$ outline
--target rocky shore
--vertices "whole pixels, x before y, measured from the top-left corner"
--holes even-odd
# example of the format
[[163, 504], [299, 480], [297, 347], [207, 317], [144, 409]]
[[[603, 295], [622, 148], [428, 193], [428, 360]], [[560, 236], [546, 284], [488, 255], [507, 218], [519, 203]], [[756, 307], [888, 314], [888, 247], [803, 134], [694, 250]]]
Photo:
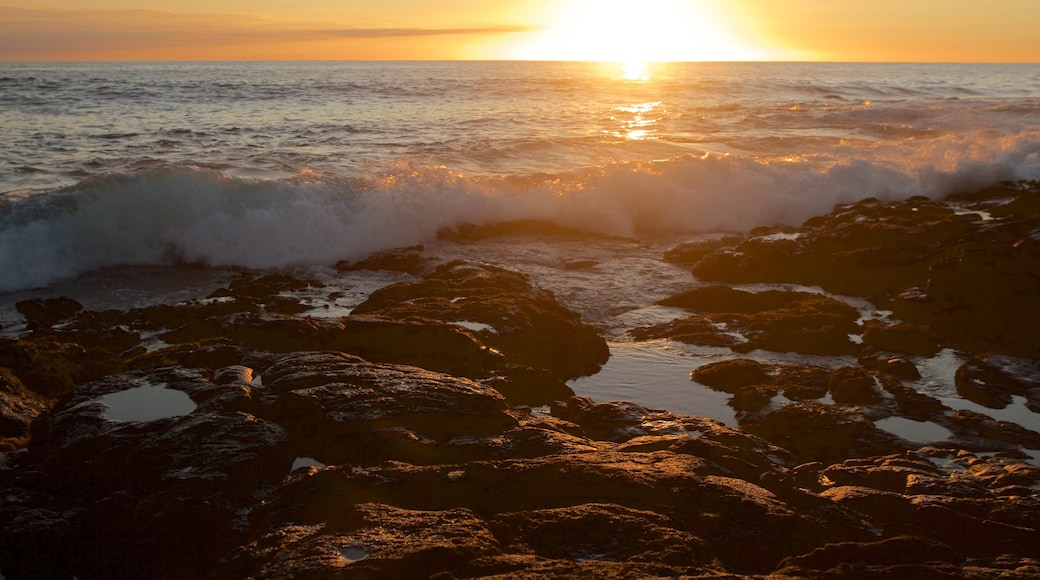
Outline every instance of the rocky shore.
[[[18, 339], [0, 339], [0, 569], [3, 578], [731, 578], [1036, 578], [1040, 572], [1040, 313], [1040, 184], [1021, 182], [944, 200], [862, 201], [792, 227], [680, 244], [662, 257], [692, 270], [690, 290], [661, 302], [687, 315], [632, 331], [632, 336], [730, 348], [733, 356], [694, 369], [690, 386], [727, 392], [740, 425], [574, 395], [566, 381], [595, 373], [611, 355], [600, 333], [521, 273], [488, 263], [437, 260], [412, 247], [344, 268], [395, 269], [414, 276], [375, 292], [345, 317], [316, 317], [293, 295], [322, 283], [286, 275], [245, 273], [205, 300], [124, 310], [88, 311], [71, 298], [30, 300], [17, 304], [28, 325]], [[954, 351], [966, 360], [955, 373], [955, 388], [962, 398], [996, 411], [1021, 402], [1034, 414], [1031, 427], [950, 406], [916, 387], [920, 359]], [[936, 425], [951, 435], [923, 446], [878, 427], [886, 419]], [[762, 351], [848, 358], [856, 363], [834, 368], [805, 363], [767, 364], [750, 355]], [[158, 409], [121, 409], [124, 400], [164, 397]], [[882, 314], [867, 318], [854, 304], [865, 303]]]

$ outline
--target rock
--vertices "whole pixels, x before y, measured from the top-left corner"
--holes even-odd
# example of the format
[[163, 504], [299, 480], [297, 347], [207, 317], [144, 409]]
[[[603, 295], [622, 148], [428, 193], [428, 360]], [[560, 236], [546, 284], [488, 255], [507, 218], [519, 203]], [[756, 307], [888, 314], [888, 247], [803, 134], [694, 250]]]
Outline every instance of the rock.
[[829, 370], [817, 367], [794, 365], [783, 365], [778, 368], [773, 383], [782, 388], [784, 396], [793, 401], [813, 400], [822, 398], [828, 394], [832, 374]]
[[497, 222], [483, 225], [471, 224], [463, 224], [453, 229], [446, 229], [438, 232], [438, 238], [443, 240], [460, 241], [479, 241], [491, 238], [513, 236], [540, 236], [578, 240], [594, 238], [605, 238], [609, 236], [590, 233], [581, 229], [573, 228], [542, 220], [515, 220], [517, 221]]
[[877, 388], [877, 382], [871, 374], [858, 367], [844, 367], [832, 373], [829, 383], [829, 387], [835, 403], [842, 405], [869, 405], [878, 403], [881, 399], [881, 395]]
[[440, 266], [419, 282], [396, 284], [375, 292], [352, 312], [352, 317], [363, 315], [376, 315], [385, 319], [401, 321], [434, 321], [451, 324], [475, 324], [487, 329], [479, 331], [481, 341], [502, 354], [513, 365], [539, 368], [555, 372], [562, 380], [595, 373], [610, 355], [606, 343], [592, 327], [582, 324], [577, 315], [559, 305], [551, 293], [534, 288], [524, 275], [490, 265], [454, 262]]
[[[971, 197], [946, 200], [911, 199], [886, 203], [872, 198], [837, 208], [830, 214], [808, 220], [791, 235], [776, 236], [774, 231], [755, 232], [733, 248], [715, 250], [693, 265], [693, 274], [702, 281], [741, 283], [793, 283], [820, 287], [835, 294], [866, 297], [894, 311], [895, 317], [912, 326], [889, 330], [875, 329], [870, 338], [878, 348], [911, 354], [929, 352], [937, 346], [973, 352], [990, 352], [1034, 358], [1040, 355], [1035, 343], [1034, 321], [1040, 317], [1040, 305], [1030, 298], [1040, 292], [1040, 281], [1028, 273], [1040, 271], [1040, 242], [1033, 234], [1040, 223], [1036, 200], [1039, 190], [1035, 182], [997, 187]], [[986, 220], [971, 211], [987, 212], [991, 218]]]
[[48, 299], [33, 299], [20, 301], [15, 305], [18, 312], [24, 316], [30, 329], [51, 327], [72, 317], [84, 307], [79, 302], [67, 297]]
[[330, 577], [334, 575], [362, 578], [432, 577], [436, 573], [460, 569], [476, 558], [501, 554], [499, 542], [482, 519], [468, 509], [427, 511], [402, 509], [379, 503], [348, 505], [347, 511], [330, 514], [330, 521], [319, 525], [288, 525], [272, 531], [239, 550], [215, 568], [215, 576], [231, 578], [277, 578]]
[[[691, 334], [711, 336], [713, 326], [715, 335], [719, 335], [718, 326], [743, 334], [747, 340], [742, 343], [729, 342], [738, 353], [758, 349], [809, 354], [850, 355], [858, 350], [849, 340], [849, 335], [857, 331], [858, 311], [841, 301], [816, 294], [801, 292], [768, 291], [753, 293], [721, 286], [708, 286], [694, 289], [659, 302], [660, 304], [705, 313], [699, 318], [641, 330], [643, 336], [688, 340]], [[701, 325], [694, 334], [687, 328], [694, 323]]]
[[743, 240], [743, 236], [726, 236], [721, 238], [685, 242], [677, 245], [664, 252], [663, 257], [666, 262], [682, 264], [687, 263], [691, 264], [696, 262], [713, 252], [723, 248], [730, 248]]
[[[935, 579], [944, 578], [954, 579], [962, 577], [958, 566], [964, 559], [949, 546], [926, 537], [912, 536], [898, 536], [874, 542], [848, 542], [828, 544], [807, 554], [783, 561], [773, 575], [778, 578], [839, 577], [847, 576], [854, 565], [857, 569], [858, 577], [906, 577]], [[826, 576], [820, 572], [829, 572]]]
[[507, 367], [494, 377], [485, 382], [504, 396], [507, 402], [512, 405], [542, 406], [573, 397], [574, 393], [564, 382], [548, 371], [526, 367]]
[[874, 355], [861, 356], [858, 362], [866, 369], [889, 375], [898, 379], [907, 380], [917, 380], [921, 378], [920, 372], [915, 364], [909, 360], [898, 356], [894, 356], [883, 354], [878, 354]]
[[282, 426], [294, 441], [295, 454], [318, 458], [325, 463], [365, 465], [392, 460], [422, 464], [452, 462], [471, 458], [471, 453], [492, 454], [493, 446], [458, 445], [455, 441], [496, 435], [518, 424], [506, 411], [503, 397], [489, 386], [464, 379], [435, 373], [416, 368], [369, 363], [357, 357], [336, 353], [295, 353], [277, 358], [261, 369], [266, 393], [255, 412]]
[[356, 262], [339, 261], [336, 265], [336, 269], [340, 271], [381, 270], [398, 271], [416, 276], [420, 276], [434, 266], [435, 260], [424, 256], [425, 247], [421, 245], [416, 245], [380, 253]]
[[[32, 423], [32, 443], [17, 464], [18, 471], [4, 478], [12, 497], [20, 498], [0, 509], [5, 538], [0, 551], [5, 575], [10, 570], [40, 570], [41, 554], [50, 554], [42, 566], [86, 577], [109, 576], [115, 571], [135, 577], [153, 577], [189, 566], [198, 571], [213, 565], [220, 555], [241, 541], [236, 529], [242, 509], [249, 509], [257, 500], [257, 492], [283, 478], [290, 463], [285, 432], [276, 425], [232, 409], [250, 390], [245, 384], [237, 392], [214, 386], [198, 371], [167, 369], [140, 374], [114, 375], [102, 381], [83, 386], [51, 412]], [[148, 421], [116, 421], [107, 419], [101, 397], [145, 384], [162, 385], [188, 394], [210, 411]], [[43, 529], [24, 520], [24, 507], [43, 501], [54, 513], [54, 524]]]
[[837, 407], [814, 402], [801, 402], [780, 407], [760, 417], [750, 417], [741, 425], [747, 431], [791, 452], [804, 461], [817, 461], [828, 463], [850, 457], [865, 456], [896, 451], [900, 448], [896, 438], [876, 428], [873, 423], [862, 416], [857, 409]]
[[771, 369], [765, 365], [749, 359], [732, 359], [712, 363], [699, 367], [691, 372], [690, 379], [713, 389], [729, 393], [735, 393], [745, 387], [767, 384], [771, 382]]
[[[967, 399], [989, 408], [1002, 409], [1011, 404], [1015, 395], [1026, 397], [1029, 390], [1040, 382], [1035, 379], [1038, 374], [1036, 361], [1030, 364], [1023, 361], [1017, 364], [1010, 361], [999, 361], [990, 357], [979, 356], [970, 359], [958, 368], [955, 377], [955, 384], [960, 395]], [[1011, 366], [1013, 372], [1008, 372], [1002, 362]], [[1018, 377], [1030, 377], [1035, 380], [1028, 381]]]
[[8, 369], [0, 367], [0, 453], [21, 447], [27, 442], [30, 425], [35, 418], [49, 408], [48, 403], [39, 396], [26, 389], [18, 378]]
[[902, 323], [887, 325], [875, 320], [865, 322], [863, 337], [865, 343], [879, 350], [903, 353], [919, 356], [932, 356], [939, 352], [939, 346], [932, 336], [929, 327], [921, 325]]
[[55, 400], [67, 394], [76, 384], [96, 379], [118, 370], [120, 361], [109, 352], [95, 348], [88, 349], [76, 343], [59, 342], [57, 336], [49, 334], [34, 334], [19, 340], [0, 339], [0, 367], [6, 367], [30, 391], [47, 400]]

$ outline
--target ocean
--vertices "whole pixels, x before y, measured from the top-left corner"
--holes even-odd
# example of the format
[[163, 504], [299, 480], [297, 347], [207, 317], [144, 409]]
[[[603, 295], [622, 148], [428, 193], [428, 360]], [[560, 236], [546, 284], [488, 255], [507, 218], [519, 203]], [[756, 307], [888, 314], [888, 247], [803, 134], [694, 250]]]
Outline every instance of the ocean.
[[[634, 343], [626, 330], [673, 315], [653, 302], [694, 285], [689, 271], [661, 260], [661, 251], [678, 241], [771, 225], [796, 225], [837, 205], [871, 197], [894, 201], [917, 195], [938, 198], [1008, 180], [1040, 179], [1040, 65], [944, 64], [687, 63], [625, 67], [614, 64], [529, 62], [167, 62], [159, 63], [0, 63], [0, 333], [13, 334], [21, 329], [12, 304], [27, 297], [69, 295], [90, 308], [126, 307], [205, 295], [238, 269], [284, 270], [322, 277], [343, 291], [323, 311], [341, 316], [373, 289], [400, 279], [398, 274], [339, 272], [332, 265], [419, 243], [437, 255], [492, 261], [522, 270], [608, 336], [614, 356], [602, 374], [573, 383], [576, 390], [608, 399], [626, 397], [647, 404], [734, 421], [721, 393], [689, 393], [689, 364], [725, 354], [668, 343]], [[534, 219], [606, 236], [589, 240], [499, 239], [474, 244], [438, 239], [437, 232], [458, 226]], [[560, 266], [577, 259], [597, 266], [573, 270]], [[952, 372], [938, 359], [934, 376]]]

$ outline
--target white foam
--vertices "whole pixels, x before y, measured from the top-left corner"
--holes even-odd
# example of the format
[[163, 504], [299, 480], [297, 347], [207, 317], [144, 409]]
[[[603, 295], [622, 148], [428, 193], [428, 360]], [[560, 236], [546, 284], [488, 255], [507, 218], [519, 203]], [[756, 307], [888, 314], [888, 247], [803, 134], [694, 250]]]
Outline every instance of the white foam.
[[432, 241], [439, 230], [467, 223], [483, 223], [540, 218], [587, 231], [626, 236], [680, 232], [744, 231], [760, 225], [797, 225], [809, 217], [829, 212], [834, 206], [872, 196], [891, 201], [917, 195], [936, 197], [1005, 180], [1040, 178], [1040, 136], [1024, 133], [1005, 137], [953, 136], [931, 139], [927, 146], [904, 140], [859, 149], [817, 144], [814, 154], [792, 159], [770, 155], [686, 154], [660, 161], [619, 162], [591, 169], [531, 174], [515, 180], [489, 176], [468, 177], [441, 167], [403, 161], [352, 175], [306, 175], [290, 180], [233, 177], [216, 171], [185, 167], [161, 167], [94, 178], [64, 190], [28, 195], [9, 195], [0, 200], [0, 292], [42, 286], [92, 270], [112, 266], [194, 263], [264, 269], [322, 265], [358, 259], [376, 252]]

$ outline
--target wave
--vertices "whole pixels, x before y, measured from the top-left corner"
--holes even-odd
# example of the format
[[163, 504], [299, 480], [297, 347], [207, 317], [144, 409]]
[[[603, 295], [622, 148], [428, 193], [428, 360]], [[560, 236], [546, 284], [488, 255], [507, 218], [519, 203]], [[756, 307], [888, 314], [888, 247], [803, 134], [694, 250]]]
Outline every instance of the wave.
[[156, 167], [92, 178], [58, 191], [0, 197], [0, 292], [39, 287], [92, 270], [111, 266], [185, 263], [252, 268], [320, 267], [430, 240], [443, 228], [536, 218], [591, 232], [633, 237], [663, 233], [741, 231], [764, 225], [796, 225], [841, 204], [869, 197], [891, 200], [923, 195], [935, 198], [1008, 180], [1040, 179], [1040, 140], [1025, 134], [993, 140], [982, 152], [972, 140], [946, 140], [890, 149], [877, 148], [867, 157], [836, 148], [827, 155], [789, 156], [685, 155], [661, 161], [612, 163], [599, 168], [556, 174], [537, 173], [499, 177], [471, 177], [440, 167], [404, 161], [352, 175], [330, 175], [305, 172], [290, 180], [268, 180], [234, 177], [214, 170], [191, 167]]

